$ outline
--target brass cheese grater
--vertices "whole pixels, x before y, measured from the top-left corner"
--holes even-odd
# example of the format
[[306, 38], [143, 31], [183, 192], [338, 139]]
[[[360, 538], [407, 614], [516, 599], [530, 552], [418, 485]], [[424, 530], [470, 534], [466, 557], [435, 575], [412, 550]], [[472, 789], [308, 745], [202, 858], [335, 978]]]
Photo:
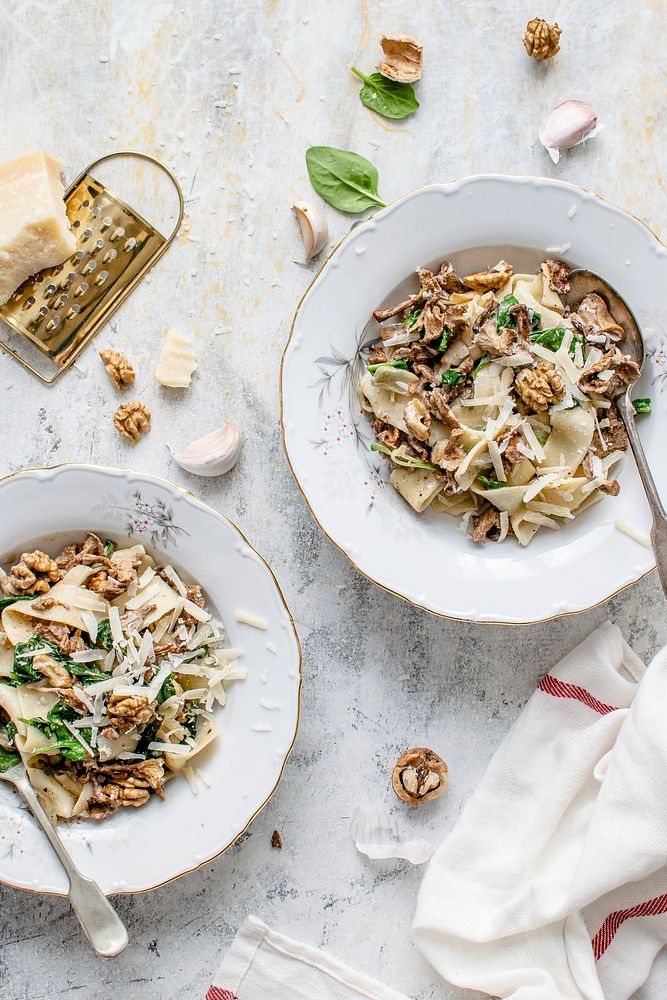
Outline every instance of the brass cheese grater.
[[[0, 317], [19, 338], [8, 331], [7, 340], [0, 335], [0, 346], [45, 383], [54, 383], [66, 370], [147, 272], [163, 255], [176, 237], [184, 215], [184, 199], [178, 180], [162, 162], [147, 154], [129, 150], [108, 154], [91, 163], [72, 183], [65, 193], [66, 212], [77, 241], [77, 250], [66, 263], [42, 271], [25, 281], [0, 309]], [[178, 196], [178, 218], [170, 235], [166, 237], [92, 176], [92, 171], [102, 163], [119, 157], [135, 157], [149, 162], [164, 172], [174, 185]], [[31, 350], [26, 340], [32, 345], [32, 356], [50, 361], [51, 375], [39, 370], [24, 355]]]

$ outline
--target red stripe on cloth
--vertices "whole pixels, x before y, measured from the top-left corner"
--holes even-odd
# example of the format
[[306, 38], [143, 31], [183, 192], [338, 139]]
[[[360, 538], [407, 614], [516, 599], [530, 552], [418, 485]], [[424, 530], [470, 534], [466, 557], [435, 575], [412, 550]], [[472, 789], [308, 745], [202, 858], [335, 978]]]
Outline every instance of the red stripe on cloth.
[[239, 1000], [236, 994], [228, 990], [220, 988], [212, 984], [207, 992], [205, 1000]]
[[579, 701], [602, 716], [617, 710], [617, 708], [601, 702], [583, 687], [562, 681], [548, 674], [540, 679], [537, 689], [554, 697], [573, 699]]
[[667, 893], [629, 908], [611, 913], [605, 920], [592, 941], [592, 946], [595, 959], [599, 960], [608, 948], [620, 927], [627, 919], [645, 916], [653, 916], [667, 912]]

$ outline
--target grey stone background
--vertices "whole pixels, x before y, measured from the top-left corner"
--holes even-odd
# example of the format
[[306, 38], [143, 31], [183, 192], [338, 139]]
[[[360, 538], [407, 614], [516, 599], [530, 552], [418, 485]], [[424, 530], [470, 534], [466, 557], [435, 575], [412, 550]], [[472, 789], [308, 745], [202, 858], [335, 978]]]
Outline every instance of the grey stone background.
[[[128, 354], [138, 370], [137, 393], [153, 413], [153, 430], [135, 448], [120, 439], [110, 424], [117, 400], [93, 348], [55, 387], [43, 387], [4, 354], [0, 359], [4, 419], [0, 448], [0, 473], [76, 460], [140, 468], [178, 481], [233, 518], [273, 565], [296, 619], [304, 650], [302, 724], [294, 753], [276, 795], [239, 844], [204, 870], [157, 891], [117, 900], [132, 937], [127, 951], [111, 963], [90, 954], [64, 901], [1, 888], [0, 997], [5, 1000], [201, 998], [238, 926], [252, 912], [279, 930], [313, 943], [419, 1000], [463, 1000], [464, 993], [441, 984], [408, 940], [420, 872], [400, 863], [372, 864], [357, 854], [347, 834], [347, 820], [359, 802], [388, 803], [408, 828], [439, 840], [450, 828], [500, 740], [532, 691], [537, 677], [609, 615], [641, 656], [650, 657], [667, 638], [663, 600], [653, 576], [593, 612], [529, 628], [474, 626], [431, 618], [365, 582], [318, 531], [294, 484], [281, 449], [278, 416], [278, 364], [295, 306], [319, 265], [298, 266], [302, 246], [289, 207], [296, 198], [312, 198], [303, 156], [308, 144], [320, 143], [355, 149], [379, 166], [381, 192], [387, 201], [427, 182], [487, 171], [557, 176], [594, 189], [643, 218], [663, 237], [666, 75], [660, 45], [667, 29], [665, 2], [547, 0], [542, 6], [522, 0], [403, 4], [395, 0], [342, 1], [116, 0], [72, 4], [61, 0], [6, 0], [0, 7], [0, 160], [41, 147], [63, 158], [70, 178], [100, 153], [128, 146], [156, 153], [176, 169], [188, 197], [186, 224], [176, 244], [98, 338]], [[420, 112], [403, 124], [391, 124], [362, 108], [349, 66], [372, 67], [383, 31], [404, 30], [425, 42], [425, 72], [419, 87]], [[400, 751], [415, 743], [436, 748], [450, 764], [451, 787], [441, 800], [416, 812], [400, 809], [388, 787], [389, 768]], [[239, 467], [221, 480], [197, 480], [170, 464], [168, 449], [220, 424], [227, 417], [244, 429], [248, 440]], [[570, 95], [590, 99], [606, 127], [597, 138], [553, 166], [536, 138], [540, 122], [553, 103]], [[194, 336], [201, 365], [189, 391], [161, 390], [151, 376], [159, 340], [167, 324]], [[563, 48], [552, 64], [538, 66], [527, 58], [520, 42], [526, 21], [537, 14], [560, 22]], [[333, 241], [343, 236], [352, 220], [327, 209]], [[666, 979], [641, 998], [667, 996]], [[270, 848], [275, 827], [283, 834], [284, 850]]]

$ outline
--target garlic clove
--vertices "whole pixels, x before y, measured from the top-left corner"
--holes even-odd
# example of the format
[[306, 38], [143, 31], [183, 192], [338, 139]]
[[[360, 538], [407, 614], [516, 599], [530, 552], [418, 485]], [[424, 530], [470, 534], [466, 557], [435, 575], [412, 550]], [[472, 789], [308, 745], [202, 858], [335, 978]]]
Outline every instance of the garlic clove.
[[326, 221], [316, 207], [305, 202], [297, 202], [291, 207], [299, 223], [303, 240], [306, 259], [310, 259], [320, 253], [327, 243], [329, 236], [328, 227]]
[[568, 100], [554, 107], [548, 116], [540, 132], [539, 137], [554, 163], [558, 163], [561, 150], [572, 148], [597, 134], [601, 127], [591, 105], [586, 102], [577, 100]]
[[395, 818], [383, 809], [377, 808], [366, 809], [357, 807], [350, 821], [350, 833], [359, 852], [374, 860], [400, 859], [409, 861], [412, 865], [422, 865], [430, 859], [435, 847], [428, 841], [422, 838], [405, 836], [401, 831]]
[[219, 476], [229, 471], [234, 467], [238, 460], [242, 446], [242, 437], [239, 431], [232, 425], [224, 425], [211, 433], [193, 441], [180, 451], [172, 453], [173, 460], [184, 470], [196, 475], [207, 477]]

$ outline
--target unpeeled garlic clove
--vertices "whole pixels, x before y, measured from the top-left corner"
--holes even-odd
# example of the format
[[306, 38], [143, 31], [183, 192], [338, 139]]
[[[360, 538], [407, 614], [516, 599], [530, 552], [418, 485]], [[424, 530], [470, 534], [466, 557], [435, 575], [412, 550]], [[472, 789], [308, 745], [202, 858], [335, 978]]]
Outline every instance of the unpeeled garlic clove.
[[303, 240], [306, 259], [310, 259], [320, 253], [326, 244], [329, 236], [327, 223], [317, 208], [305, 202], [297, 202], [291, 207], [299, 223]]
[[549, 114], [540, 133], [540, 140], [547, 150], [553, 162], [558, 163], [561, 150], [571, 148], [596, 134], [600, 128], [596, 115], [592, 108], [587, 102], [576, 100], [567, 100], [556, 106]]
[[212, 477], [221, 475], [231, 470], [238, 460], [242, 446], [242, 438], [240, 433], [233, 425], [224, 425], [211, 433], [195, 440], [180, 451], [172, 454], [173, 460], [185, 470], [193, 474], [206, 477]]

